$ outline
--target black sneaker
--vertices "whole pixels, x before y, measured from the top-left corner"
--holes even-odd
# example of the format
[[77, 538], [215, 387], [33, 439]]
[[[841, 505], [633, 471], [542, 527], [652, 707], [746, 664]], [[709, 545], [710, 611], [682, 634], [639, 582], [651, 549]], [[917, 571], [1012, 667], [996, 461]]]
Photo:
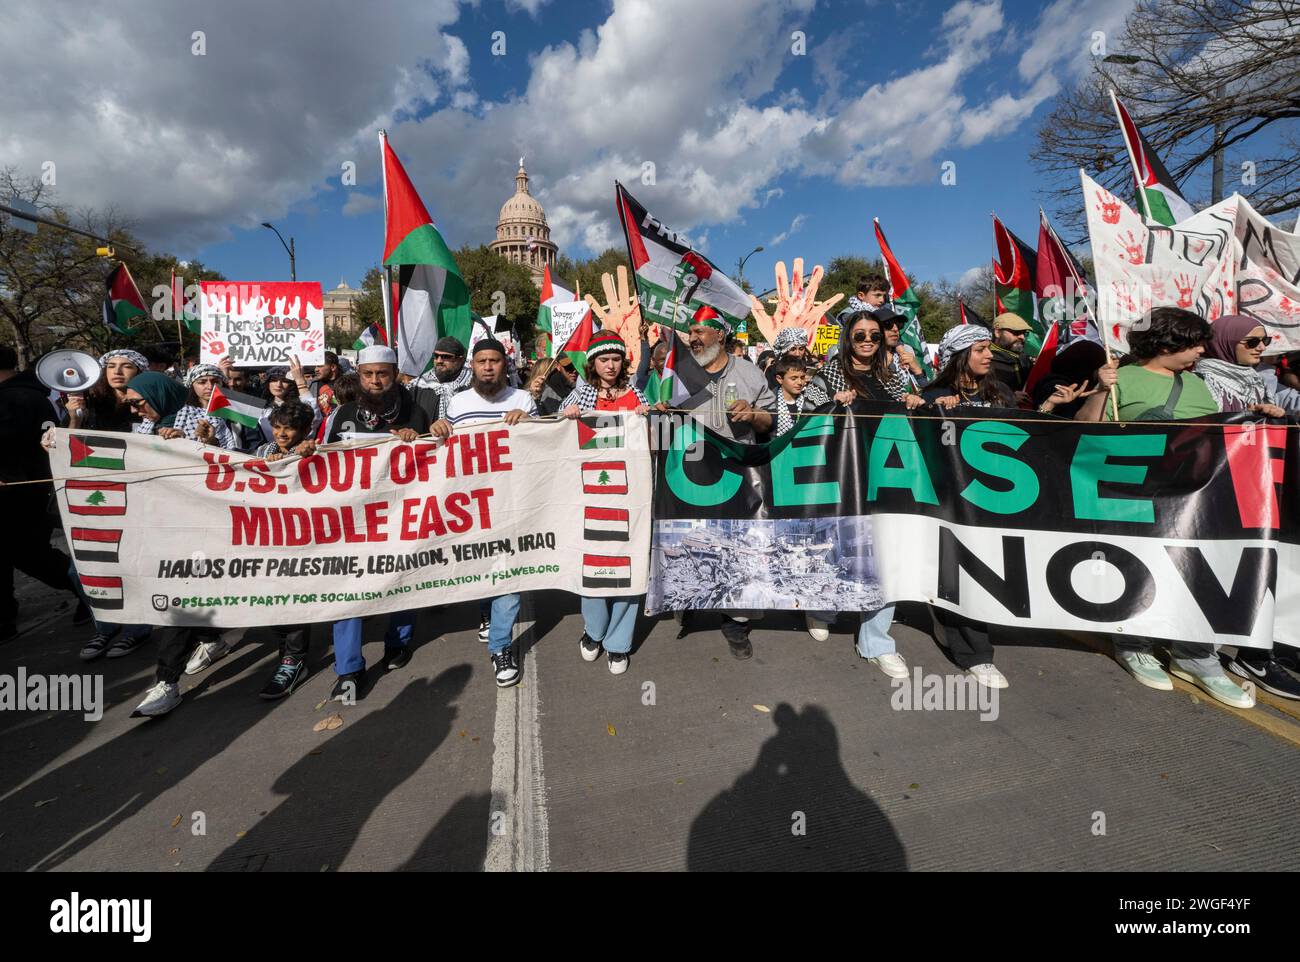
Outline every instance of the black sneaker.
[[1262, 652], [1255, 657], [1243, 658], [1241, 651], [1227, 663], [1228, 671], [1252, 682], [1258, 687], [1280, 697], [1293, 700], [1300, 700], [1300, 681], [1285, 670], [1273, 656], [1271, 652]]
[[1274, 652], [1274, 660], [1284, 668], [1294, 672], [1300, 673], [1300, 649], [1275, 643]]
[[71, 619], [73, 625], [78, 626], [86, 624], [91, 621], [92, 617], [90, 610], [84, 601], [78, 600]]
[[510, 687], [518, 683], [521, 676], [518, 663], [511, 649], [508, 648], [500, 652], [494, 653], [491, 656], [497, 686], [501, 688]]
[[489, 639], [490, 621], [489, 617], [482, 620], [478, 630], [478, 640], [483, 643], [488, 643]]
[[412, 657], [411, 647], [405, 646], [385, 649], [385, 667], [389, 670], [396, 670], [401, 668], [408, 664]]
[[348, 703], [354, 701], [359, 701], [365, 696], [365, 670], [339, 675], [330, 696], [330, 700]]
[[111, 644], [106, 653], [107, 658], [112, 659], [126, 656], [141, 646], [149, 636], [145, 635], [133, 637], [120, 636]]
[[721, 631], [728, 644], [731, 654], [738, 660], [746, 660], [752, 657], [753, 651], [749, 636], [750, 630], [748, 624], [723, 615], [721, 626]]
[[305, 662], [300, 659], [290, 656], [282, 658], [269, 682], [260, 693], [259, 697], [265, 700], [275, 700], [286, 696], [298, 687], [305, 679], [309, 672]]
[[79, 658], [84, 661], [91, 661], [103, 655], [112, 643], [111, 639], [97, 633], [84, 645], [80, 652]]
[[580, 654], [583, 660], [587, 662], [593, 662], [598, 659], [602, 650], [602, 644], [590, 638], [588, 634], [584, 631], [580, 639]]

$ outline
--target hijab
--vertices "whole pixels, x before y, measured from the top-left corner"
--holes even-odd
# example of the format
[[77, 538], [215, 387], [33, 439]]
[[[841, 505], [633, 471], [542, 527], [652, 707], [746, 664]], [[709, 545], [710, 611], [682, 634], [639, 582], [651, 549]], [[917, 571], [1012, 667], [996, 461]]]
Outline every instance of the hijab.
[[181, 384], [166, 375], [145, 371], [135, 376], [128, 382], [127, 387], [135, 391], [146, 400], [159, 416], [157, 424], [163, 427], [173, 427], [176, 414], [185, 404], [188, 392]]

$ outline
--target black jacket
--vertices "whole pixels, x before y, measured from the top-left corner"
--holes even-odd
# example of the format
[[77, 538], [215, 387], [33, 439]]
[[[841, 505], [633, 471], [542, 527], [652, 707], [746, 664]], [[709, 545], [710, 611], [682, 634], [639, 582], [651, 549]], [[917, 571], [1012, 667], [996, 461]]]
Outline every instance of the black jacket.
[[42, 385], [29, 370], [14, 375], [0, 383], [0, 452], [0, 479], [7, 481], [33, 480], [50, 477], [48, 457], [39, 440], [48, 427], [58, 423], [56, 412], [49, 399], [49, 390]]

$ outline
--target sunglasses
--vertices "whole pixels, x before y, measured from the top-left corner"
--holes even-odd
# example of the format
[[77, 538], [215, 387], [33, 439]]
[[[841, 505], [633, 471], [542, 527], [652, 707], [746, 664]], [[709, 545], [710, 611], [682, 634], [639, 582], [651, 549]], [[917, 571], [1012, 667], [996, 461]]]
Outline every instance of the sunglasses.
[[133, 410], [136, 410], [148, 403], [143, 399], [128, 399], [126, 402], [126, 406]]
[[435, 360], [453, 360], [458, 359], [459, 355], [447, 353], [434, 352], [433, 356]]
[[882, 329], [887, 329], [898, 328], [902, 322], [899, 319], [895, 318], [881, 321], [879, 323]]
[[574, 372], [575, 368], [572, 364], [561, 364], [556, 366], [562, 371], [566, 373], [570, 373]]
[[1261, 345], [1267, 348], [1275, 338], [1272, 336], [1253, 336], [1242, 339], [1241, 343], [1245, 345], [1248, 349], [1253, 349]]
[[869, 333], [860, 331], [854, 333], [852, 336], [853, 343], [862, 343], [869, 340], [871, 343], [878, 344], [882, 341], [882, 336], [880, 332], [873, 332]]

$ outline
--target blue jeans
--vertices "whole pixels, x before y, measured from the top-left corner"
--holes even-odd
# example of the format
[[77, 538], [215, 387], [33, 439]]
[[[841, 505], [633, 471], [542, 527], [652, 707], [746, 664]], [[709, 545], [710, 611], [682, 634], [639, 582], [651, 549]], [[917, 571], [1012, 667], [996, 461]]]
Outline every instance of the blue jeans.
[[[333, 639], [336, 674], [343, 675], [358, 672], [366, 668], [362, 648], [363, 618], [352, 618], [335, 622], [333, 626]], [[390, 614], [384, 639], [385, 649], [404, 648], [409, 644], [418, 615], [418, 611], [401, 611]]]
[[856, 645], [858, 653], [865, 658], [877, 658], [883, 655], [896, 653], [896, 642], [889, 633], [894, 617], [894, 604], [889, 604], [874, 611], [865, 611], [861, 613], [861, 621]]
[[593, 598], [581, 597], [581, 609], [586, 633], [593, 640], [601, 643], [606, 652], [626, 654], [630, 651], [641, 598]]
[[480, 599], [480, 614], [489, 621], [489, 637], [488, 646], [490, 654], [496, 654], [509, 648], [513, 642], [513, 631], [520, 605], [520, 595], [516, 593], [499, 596], [491, 599]]
[[143, 640], [151, 634], [153, 626], [145, 624], [135, 624], [125, 625], [101, 621], [97, 615], [96, 610], [89, 602], [84, 592], [74, 562], [69, 567], [68, 575], [74, 591], [86, 606], [91, 615], [96, 633], [110, 640], [120, 637], [125, 640]]

